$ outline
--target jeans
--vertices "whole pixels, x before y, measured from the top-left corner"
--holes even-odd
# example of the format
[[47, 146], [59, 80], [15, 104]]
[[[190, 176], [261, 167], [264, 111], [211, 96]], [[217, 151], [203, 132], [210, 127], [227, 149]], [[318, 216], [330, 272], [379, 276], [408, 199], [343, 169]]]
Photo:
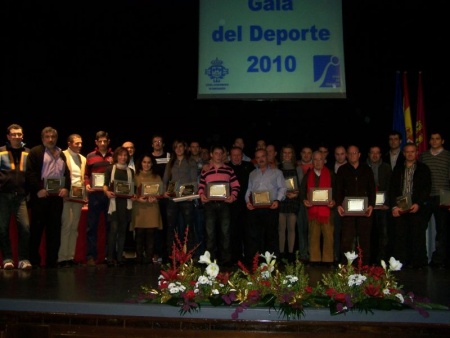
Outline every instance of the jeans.
[[197, 249], [194, 253], [194, 257], [198, 257], [204, 254], [206, 246], [205, 239], [205, 229], [204, 206], [199, 203], [197, 199], [194, 203], [194, 223], [195, 243], [199, 245]]
[[220, 201], [211, 201], [204, 204], [206, 235], [206, 250], [210, 252], [211, 260], [218, 258], [222, 264], [229, 264], [231, 259], [230, 236], [230, 225], [231, 221], [230, 212], [230, 206], [228, 203]]
[[123, 254], [126, 235], [127, 228], [129, 223], [131, 219], [131, 209], [127, 209], [127, 199], [115, 198], [116, 210], [108, 215], [110, 222], [110, 227], [108, 235], [107, 248], [107, 256], [108, 264], [114, 262], [115, 259], [119, 263], [123, 262], [124, 260]]
[[194, 248], [195, 235], [193, 227], [194, 227], [194, 205], [192, 201], [173, 202], [173, 200], [169, 200], [167, 204], [167, 221], [166, 246], [169, 251], [168, 254], [171, 255], [172, 248], [176, 232], [181, 243], [184, 243], [186, 233], [186, 229], [188, 231], [187, 236], [187, 249], [190, 250]]
[[87, 239], [86, 237], [87, 245], [87, 257], [88, 261], [91, 258], [95, 260], [97, 259], [97, 248], [98, 226], [100, 219], [100, 215], [103, 214], [106, 228], [107, 235], [109, 231], [108, 217], [107, 213], [108, 209], [109, 201], [108, 197], [102, 192], [90, 192], [89, 195], [88, 202], [87, 225]]
[[17, 195], [14, 193], [0, 193], [0, 249], [3, 255], [3, 261], [5, 262], [13, 258], [10, 239], [10, 219], [11, 215], [14, 215], [16, 219], [18, 228], [18, 252], [19, 260], [29, 260], [29, 251], [30, 229], [28, 211], [26, 201], [26, 196], [22, 195]]
[[431, 259], [432, 263], [437, 264], [449, 264], [449, 259], [448, 255], [449, 251], [448, 244], [449, 246], [449, 229], [448, 231], [449, 223], [449, 210], [446, 208], [440, 206], [440, 196], [430, 196], [427, 202], [426, 209], [426, 219], [428, 223], [432, 215], [434, 215], [435, 221], [436, 230], [435, 243], [435, 250], [432, 255]]

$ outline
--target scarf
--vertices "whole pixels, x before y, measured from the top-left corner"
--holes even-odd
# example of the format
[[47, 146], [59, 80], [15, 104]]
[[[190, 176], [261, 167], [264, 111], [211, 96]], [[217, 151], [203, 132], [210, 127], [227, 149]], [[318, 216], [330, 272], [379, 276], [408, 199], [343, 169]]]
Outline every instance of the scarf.
[[[113, 165], [111, 174], [110, 183], [112, 184], [114, 180], [115, 173], [116, 167], [120, 169], [127, 170], [128, 182], [131, 183], [132, 181], [132, 176], [130, 168], [129, 169], [127, 165], [114, 164], [116, 165]], [[111, 214], [116, 211], [116, 202], [115, 198], [110, 198], [108, 212], [108, 214]], [[127, 209], [132, 209], [132, 201], [131, 199], [127, 199]]]
[[[308, 209], [308, 215], [310, 219], [316, 219], [320, 223], [328, 223], [331, 211], [329, 207], [325, 205], [314, 205]], [[328, 168], [324, 166], [321, 171], [321, 175], [319, 177], [319, 183], [318, 188], [327, 188], [331, 187], [331, 177]], [[316, 176], [314, 170], [309, 170], [307, 178], [307, 189], [316, 187], [316, 182], [315, 184]]]

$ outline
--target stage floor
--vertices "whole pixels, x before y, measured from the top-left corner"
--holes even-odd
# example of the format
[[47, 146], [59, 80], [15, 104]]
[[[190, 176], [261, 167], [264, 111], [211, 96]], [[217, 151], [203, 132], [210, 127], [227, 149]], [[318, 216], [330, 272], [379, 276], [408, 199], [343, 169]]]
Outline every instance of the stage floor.
[[[38, 269], [28, 271], [14, 270], [0, 270], [0, 311], [21, 311], [63, 313], [91, 313], [107, 315], [140, 316], [179, 316], [178, 308], [161, 305], [135, 304], [128, 302], [138, 291], [141, 285], [156, 287], [161, 265], [140, 266], [131, 263], [121, 267], [110, 268], [105, 265], [100, 265], [93, 267], [82, 266], [70, 268]], [[412, 291], [415, 295], [429, 298], [432, 302], [450, 306], [450, 270], [427, 267], [421, 270], [404, 269], [396, 273], [397, 280], [406, 292]], [[450, 324], [450, 312], [444, 311], [431, 314], [429, 318], [423, 318], [418, 313], [408, 314], [407, 310], [393, 316], [392, 311], [377, 315], [377, 320], [386, 321], [394, 321], [399, 320], [401, 316], [406, 316], [413, 322], [434, 322]], [[325, 321], [348, 320], [372, 320], [371, 314], [330, 316], [328, 310], [316, 311], [312, 309], [307, 311], [306, 320], [321, 320]], [[231, 311], [228, 307], [216, 308], [212, 311], [202, 308], [199, 313], [190, 315], [199, 318], [230, 318]], [[273, 312], [269, 313], [266, 308], [259, 311], [244, 311], [242, 319], [273, 320], [279, 319]], [[310, 279], [310, 285], [314, 286], [321, 276], [332, 269], [327, 267], [305, 267]]]

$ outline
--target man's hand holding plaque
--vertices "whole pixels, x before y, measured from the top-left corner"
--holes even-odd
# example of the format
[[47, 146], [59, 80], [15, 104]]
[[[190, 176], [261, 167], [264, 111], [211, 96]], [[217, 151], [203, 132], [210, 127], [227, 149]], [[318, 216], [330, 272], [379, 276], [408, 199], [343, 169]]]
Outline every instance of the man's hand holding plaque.
[[418, 208], [417, 204], [412, 205], [411, 196], [409, 195], [405, 195], [397, 197], [396, 201], [397, 205], [392, 211], [393, 217], [397, 217], [403, 214], [411, 212], [415, 212], [419, 209]]

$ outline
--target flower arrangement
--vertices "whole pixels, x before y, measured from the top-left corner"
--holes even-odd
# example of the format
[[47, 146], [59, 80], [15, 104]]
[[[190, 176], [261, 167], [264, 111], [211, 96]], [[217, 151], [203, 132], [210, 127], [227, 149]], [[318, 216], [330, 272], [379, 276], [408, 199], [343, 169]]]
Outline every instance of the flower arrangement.
[[[322, 275], [322, 279], [313, 287], [309, 285], [309, 276], [305, 273], [303, 263], [297, 259], [294, 263], [285, 265], [281, 271], [278, 266], [275, 255], [267, 252], [263, 255], [255, 254], [251, 270], [239, 261], [239, 270], [231, 272], [221, 272], [217, 262], [211, 260], [210, 252], [206, 251], [195, 264], [192, 258], [193, 250], [187, 251], [176, 235], [171, 257], [172, 262], [164, 267], [158, 279], [158, 289], [141, 286], [141, 291], [136, 300], [141, 303], [145, 302], [168, 304], [180, 307], [180, 315], [200, 310], [202, 304], [209, 304], [215, 306], [233, 306], [232, 319], [238, 319], [241, 312], [250, 307], [263, 306], [276, 311], [285, 319], [299, 319], [305, 315], [305, 307], [329, 307], [331, 315], [341, 314], [355, 309], [371, 313], [373, 309], [387, 310], [409, 308], [417, 309], [424, 317], [428, 316], [427, 309], [437, 309], [448, 310], [448, 307], [432, 303], [426, 299], [420, 299], [412, 293], [405, 294], [392, 273], [400, 270], [403, 264], [391, 257], [389, 267], [381, 260], [381, 266], [363, 266], [361, 249], [358, 255], [353, 252], [346, 252], [347, 265], [341, 265], [333, 272]], [[207, 265], [203, 269], [200, 264]], [[353, 262], [359, 257], [358, 263]]]
[[[345, 253], [348, 262], [347, 265], [340, 265], [337, 271], [323, 275], [322, 284], [327, 288], [325, 292], [330, 298], [330, 310], [334, 313], [342, 313], [352, 309], [357, 309], [361, 311], [370, 312], [374, 309], [390, 310], [395, 309], [399, 310], [407, 306], [419, 309], [432, 308], [433, 304], [426, 305], [427, 300], [420, 300], [415, 298], [413, 293], [404, 294], [402, 286], [398, 284], [392, 272], [400, 270], [403, 264], [391, 257], [388, 268], [384, 260], [381, 260], [381, 266], [372, 266], [362, 265], [362, 255], [359, 248], [360, 255], [350, 252]], [[358, 262], [355, 267], [354, 261], [359, 257]]]

